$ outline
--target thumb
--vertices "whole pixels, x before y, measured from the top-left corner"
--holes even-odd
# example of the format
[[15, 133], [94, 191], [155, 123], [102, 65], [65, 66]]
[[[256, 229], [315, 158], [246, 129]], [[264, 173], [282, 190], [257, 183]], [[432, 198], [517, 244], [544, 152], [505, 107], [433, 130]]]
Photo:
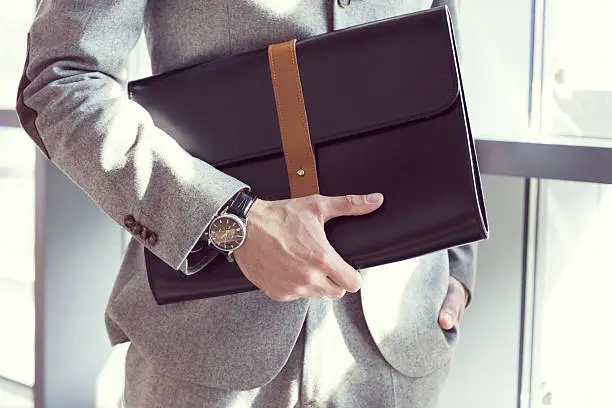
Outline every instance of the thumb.
[[445, 330], [450, 330], [457, 324], [460, 319], [465, 299], [465, 295], [457, 286], [450, 282], [447, 294], [440, 311], [439, 316], [439, 325]]
[[326, 222], [335, 217], [364, 215], [372, 212], [376, 210], [382, 205], [384, 198], [382, 194], [378, 193], [373, 193], [366, 195], [350, 195], [331, 197], [325, 196], [321, 196], [322, 201], [321, 205], [323, 221]]

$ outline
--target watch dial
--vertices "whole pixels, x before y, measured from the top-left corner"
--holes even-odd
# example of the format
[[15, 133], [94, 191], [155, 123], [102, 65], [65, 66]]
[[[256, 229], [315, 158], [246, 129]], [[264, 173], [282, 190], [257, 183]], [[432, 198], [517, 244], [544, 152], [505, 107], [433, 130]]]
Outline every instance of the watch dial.
[[210, 228], [210, 238], [213, 242], [214, 245], [223, 250], [231, 251], [240, 246], [244, 238], [244, 232], [242, 226], [234, 219], [230, 217], [220, 217], [213, 221]]

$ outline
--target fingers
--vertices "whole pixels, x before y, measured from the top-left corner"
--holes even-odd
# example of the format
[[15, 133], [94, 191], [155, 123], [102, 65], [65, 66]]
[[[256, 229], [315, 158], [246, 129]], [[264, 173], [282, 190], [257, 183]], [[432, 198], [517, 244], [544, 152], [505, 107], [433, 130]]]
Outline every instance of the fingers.
[[325, 265], [323, 265], [323, 272], [338, 286], [349, 292], [354, 293], [361, 289], [362, 281], [361, 275], [342, 258], [330, 245], [329, 248], [327, 261]]
[[347, 291], [356, 292], [361, 288], [361, 275], [353, 268], [344, 261], [329, 243], [325, 252], [318, 256], [311, 259], [310, 265], [310, 269], [301, 273], [298, 281], [301, 288], [299, 292], [301, 297], [313, 299], [318, 299], [324, 297], [339, 299], [345, 295]]
[[439, 325], [445, 330], [449, 330], [458, 325], [460, 326], [464, 308], [465, 308], [466, 295], [465, 291], [460, 283], [451, 277], [446, 297], [442, 305], [439, 316]]
[[326, 239], [323, 224], [332, 217], [367, 214], [378, 209], [384, 200], [381, 194], [329, 197], [318, 195], [274, 202], [252, 207], [249, 225], [249, 237], [241, 250], [236, 252], [238, 263], [245, 276], [273, 300], [285, 302], [301, 298], [315, 299], [325, 297], [340, 299], [347, 291], [356, 292], [361, 288], [361, 275], [342, 259]]
[[346, 290], [341, 287], [328, 277], [326, 278], [328, 283], [326, 290], [327, 296], [331, 298], [337, 299], [341, 299], [346, 293]]
[[346, 290], [341, 287], [334, 282], [323, 274], [320, 274], [321, 278], [317, 286], [313, 288], [314, 296], [307, 296], [307, 297], [316, 299], [320, 299], [326, 297], [336, 299], [340, 299], [346, 294]]
[[368, 214], [376, 210], [382, 205], [384, 198], [382, 194], [378, 193], [374, 193], [366, 195], [351, 195], [331, 197], [325, 196], [317, 196], [317, 205], [319, 209], [320, 215], [324, 223], [335, 217], [346, 216], [355, 216]]

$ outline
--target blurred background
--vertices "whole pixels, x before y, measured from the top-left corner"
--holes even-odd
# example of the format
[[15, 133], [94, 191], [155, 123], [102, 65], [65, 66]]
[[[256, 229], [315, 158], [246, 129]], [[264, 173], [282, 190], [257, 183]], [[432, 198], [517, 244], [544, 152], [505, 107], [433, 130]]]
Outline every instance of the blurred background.
[[[612, 324], [608, 322], [612, 284], [610, 253], [612, 246], [612, 46], [612, 0], [463, 0], [458, 22], [463, 42], [463, 77], [484, 183], [492, 238], [479, 246], [477, 291], [465, 319], [460, 343], [442, 399], [441, 408], [611, 408]], [[115, 407], [121, 391], [123, 347], [109, 348], [103, 321], [104, 307], [129, 236], [36, 151], [33, 143], [21, 129], [14, 111], [16, 90], [25, 59], [26, 34], [36, 8], [36, 0], [0, 0], [0, 255], [0, 408], [28, 408]], [[150, 74], [146, 48], [142, 40], [128, 64], [132, 79]]]

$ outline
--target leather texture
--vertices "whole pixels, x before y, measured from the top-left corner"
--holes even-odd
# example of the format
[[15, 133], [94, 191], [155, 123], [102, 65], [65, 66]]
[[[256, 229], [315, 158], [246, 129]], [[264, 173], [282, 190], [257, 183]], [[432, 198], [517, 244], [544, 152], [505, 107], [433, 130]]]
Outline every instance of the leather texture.
[[282, 43], [269, 45], [268, 50], [270, 72], [274, 91], [276, 108], [284, 155], [288, 176], [291, 198], [303, 197], [319, 193], [319, 188], [316, 164], [311, 141], [296, 52], [296, 39]]
[[256, 194], [250, 192], [245, 190], [242, 190], [235, 196], [231, 202], [228, 207], [228, 212], [232, 214], [236, 215], [242, 218], [247, 218], [249, 212], [257, 197]]
[[[333, 196], [382, 192], [386, 203], [376, 212], [367, 216], [335, 219], [326, 224], [326, 233], [332, 245], [349, 264], [359, 269], [390, 263], [485, 239], [488, 235], [488, 227], [473, 139], [471, 134], [450, 18], [445, 6], [361, 25], [300, 40], [296, 45], [299, 68], [312, 143], [316, 159], [321, 194]], [[275, 200], [291, 197], [266, 49], [258, 49], [129, 83], [129, 96], [150, 111], [156, 125], [171, 135], [186, 151], [249, 185], [262, 199]], [[230, 264], [218, 257], [200, 273], [188, 276], [177, 274], [173, 268], [145, 248], [145, 259], [151, 288], [157, 302], [161, 304], [235, 293], [256, 289], [243, 275], [236, 264]], [[234, 112], [241, 112], [237, 121]]]

